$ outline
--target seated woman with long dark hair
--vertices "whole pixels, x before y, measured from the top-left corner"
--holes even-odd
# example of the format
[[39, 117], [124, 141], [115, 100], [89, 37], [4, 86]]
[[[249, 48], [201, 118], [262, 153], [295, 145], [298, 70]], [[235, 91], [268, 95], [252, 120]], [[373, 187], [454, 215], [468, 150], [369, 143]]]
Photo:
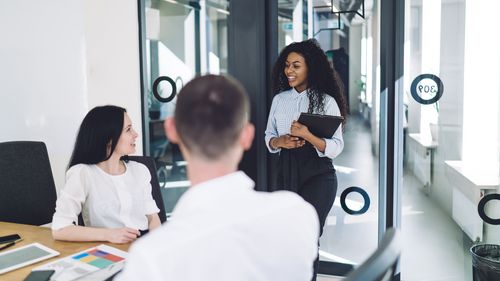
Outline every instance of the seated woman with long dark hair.
[[[52, 231], [54, 239], [70, 241], [108, 241], [114, 243], [125, 243], [132, 242], [145, 231], [153, 229], [161, 225], [158, 214], [159, 210], [151, 194], [150, 173], [147, 167], [139, 163], [133, 161], [126, 163], [121, 157], [135, 152], [135, 141], [138, 135], [132, 127], [131, 121], [124, 108], [113, 106], [103, 106], [93, 108], [82, 121], [66, 175], [66, 182], [58, 197], [52, 223]], [[77, 225], [78, 217], [81, 212], [85, 226]]]

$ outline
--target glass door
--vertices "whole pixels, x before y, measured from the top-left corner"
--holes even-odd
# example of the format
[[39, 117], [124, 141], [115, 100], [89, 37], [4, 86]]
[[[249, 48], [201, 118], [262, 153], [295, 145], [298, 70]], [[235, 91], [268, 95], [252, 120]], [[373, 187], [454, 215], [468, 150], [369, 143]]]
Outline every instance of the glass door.
[[308, 38], [308, 16], [309, 12], [308, 8], [311, 1], [303, 0], [278, 0], [278, 51], [280, 51], [286, 46], [293, 42], [301, 41]]
[[[403, 192], [402, 232], [404, 241], [401, 264], [402, 280], [437, 280], [450, 281], [473, 280], [473, 263], [470, 249], [473, 245], [487, 243], [500, 244], [500, 227], [479, 216], [483, 209], [485, 216], [495, 219], [500, 217], [500, 204], [499, 200], [484, 201], [499, 194], [500, 66], [499, 51], [500, 41], [495, 35], [497, 23], [494, 14], [500, 7], [498, 1], [456, 0], [452, 1], [436, 0], [407, 0], [405, 15], [405, 70], [404, 89], [406, 116]], [[486, 203], [480, 208], [480, 202]]]
[[349, 113], [344, 131], [344, 148], [342, 153], [333, 160], [337, 175], [338, 183], [336, 199], [325, 224], [324, 231], [320, 241], [320, 273], [339, 275], [344, 275], [365, 260], [377, 249], [379, 228], [379, 174], [383, 172], [379, 166], [380, 158], [380, 106], [379, 102], [380, 90], [379, 75], [380, 67], [378, 35], [379, 23], [376, 6], [365, 7], [366, 13], [361, 14], [363, 7], [350, 5], [356, 2], [360, 5], [362, 1], [313, 1], [314, 38], [319, 41], [336, 72], [343, 82]]
[[210, 0], [205, 2], [206, 8], [206, 45], [207, 63], [208, 65], [205, 71], [206, 73], [217, 74], [228, 74], [228, 28], [229, 2], [226, 0]]
[[197, 70], [197, 46], [194, 44], [197, 32], [196, 20], [198, 12], [196, 8], [188, 5], [160, 0], [153, 0], [145, 2], [145, 22], [146, 36], [145, 40], [146, 62], [146, 70], [142, 72], [147, 74], [147, 91], [145, 92], [147, 105], [147, 113], [144, 119], [144, 126], [147, 132], [145, 140], [148, 146], [146, 154], [154, 158], [167, 214], [171, 212], [176, 202], [189, 185], [186, 175], [185, 162], [182, 157], [178, 146], [169, 142], [166, 137], [163, 127], [163, 123], [166, 118], [172, 115], [175, 109], [176, 95], [187, 81], [193, 78]]
[[[278, 1], [278, 43], [279, 51], [292, 42], [301, 41], [309, 37], [317, 40], [343, 83], [349, 112], [343, 134], [344, 146], [342, 153], [333, 160], [338, 182], [336, 197], [332, 208], [327, 218], [320, 241], [320, 274], [343, 276], [365, 260], [376, 250], [378, 244], [379, 222], [379, 174], [383, 172], [379, 169], [380, 153], [379, 146], [380, 96], [379, 19], [377, 7], [372, 1], [366, 6], [359, 1], [308, 0], [310, 1]], [[303, 11], [307, 16], [301, 17], [297, 11]]]
[[[472, 253], [477, 245], [486, 244], [500, 245], [500, 228], [498, 220], [500, 213], [500, 70], [500, 41], [495, 35], [495, 18], [484, 10], [496, 11], [500, 4], [486, 1], [458, 0], [454, 1], [416, 0], [404, 1], [404, 16], [396, 17], [397, 26], [404, 26], [404, 38], [401, 44], [402, 75], [396, 77], [394, 95], [403, 102], [388, 105], [384, 101], [388, 94], [382, 81], [388, 70], [381, 69], [381, 55], [388, 50], [381, 49], [381, 39], [388, 31], [382, 28], [381, 1], [318, 1], [313, 2], [314, 37], [318, 40], [344, 83], [350, 111], [344, 134], [345, 150], [333, 161], [337, 171], [338, 183], [337, 197], [327, 220], [320, 242], [321, 273], [342, 275], [354, 265], [362, 263], [376, 248], [387, 219], [393, 214], [393, 224], [400, 227], [403, 242], [400, 263], [401, 280], [473, 280], [473, 274], [483, 270], [474, 265]], [[390, 153], [382, 144], [387, 141], [383, 120], [390, 110], [396, 112], [394, 143], [403, 147], [400, 152]], [[381, 177], [387, 173], [383, 165], [390, 157], [396, 163], [403, 163], [401, 180], [397, 175]], [[354, 7], [355, 13], [341, 13], [352, 8], [345, 2], [362, 2], [364, 7]], [[389, 181], [395, 182], [394, 194], [383, 193]], [[386, 207], [387, 201], [393, 201], [393, 210]]]
[[[500, 40], [496, 37], [494, 12], [500, 8], [496, 1], [476, 0], [404, 0], [404, 13], [399, 14], [397, 26], [404, 27], [402, 76], [397, 77], [395, 95], [404, 102], [389, 105], [385, 103], [388, 91], [381, 91], [387, 70], [382, 69], [383, 39], [390, 29], [382, 29], [381, 1], [301, 0], [294, 1], [278, 0], [277, 37], [279, 50], [290, 43], [312, 37], [316, 38], [344, 83], [349, 109], [344, 135], [344, 150], [333, 162], [337, 172], [338, 188], [334, 205], [328, 216], [320, 243], [320, 273], [343, 275], [369, 257], [376, 249], [388, 216], [395, 215], [394, 225], [400, 226], [403, 244], [400, 266], [402, 280], [472, 280], [473, 269], [470, 248], [479, 243], [500, 244], [500, 227], [496, 223], [500, 215], [500, 204], [498, 200], [500, 171]], [[175, 93], [196, 74], [211, 73], [227, 73], [227, 37], [228, 1], [141, 0], [144, 30], [143, 51], [146, 55], [143, 64], [145, 112], [144, 122], [146, 154], [155, 157], [167, 211], [171, 211], [177, 200], [189, 185], [185, 172], [186, 165], [177, 148], [165, 139], [162, 122], [175, 108]], [[392, 141], [405, 147], [399, 152], [389, 154], [383, 146], [387, 139], [384, 117], [393, 110], [403, 113], [397, 116], [399, 124]], [[388, 160], [404, 164], [401, 178], [395, 174], [389, 178], [384, 164]], [[395, 191], [401, 195], [392, 197], [385, 192], [388, 181], [397, 182]], [[387, 209], [387, 201], [394, 203], [395, 209]], [[169, 77], [155, 83], [159, 77]]]
[[144, 94], [144, 124], [145, 154], [154, 158], [156, 165], [167, 216], [171, 213], [177, 201], [190, 185], [186, 173], [186, 163], [181, 154], [178, 146], [169, 142], [165, 135], [163, 124], [165, 119], [174, 113], [176, 101], [176, 95], [188, 81], [198, 74], [209, 73], [227, 73], [227, 32], [228, 2], [221, 0], [194, 1], [140, 0], [140, 5], [142, 37], [141, 42], [143, 58], [142, 67]]

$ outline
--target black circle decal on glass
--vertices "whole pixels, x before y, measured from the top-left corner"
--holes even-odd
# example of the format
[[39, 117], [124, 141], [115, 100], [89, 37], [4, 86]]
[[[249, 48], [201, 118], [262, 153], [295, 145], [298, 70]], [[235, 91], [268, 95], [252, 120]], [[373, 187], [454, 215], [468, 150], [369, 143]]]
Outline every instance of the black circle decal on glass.
[[500, 219], [494, 219], [487, 216], [485, 212], [485, 207], [486, 203], [492, 200], [500, 200], [500, 194], [488, 194], [483, 197], [479, 202], [478, 207], [478, 211], [479, 215], [483, 221], [489, 224], [494, 225], [500, 225]]
[[[160, 76], [154, 81], [153, 86], [153, 94], [155, 98], [161, 102], [166, 103], [171, 102], [169, 101], [173, 100], [176, 95], [176, 84], [172, 78], [165, 76]], [[161, 81], [166, 81], [171, 85], [172, 89], [172, 93], [166, 98], [162, 97], [159, 93], [158, 91], [158, 87]]]
[[179, 76], [175, 79], [175, 83], [178, 89], [182, 89], [184, 84], [184, 83], [181, 77]]
[[[340, 203], [343, 210], [347, 213], [353, 215], [357, 215], [365, 213], [369, 208], [370, 204], [370, 200], [368, 195], [366, 191], [359, 187], [353, 186], [349, 187], [343, 191], [340, 197]], [[364, 203], [363, 207], [359, 210], [353, 210], [346, 206], [346, 196], [352, 192], [356, 192], [360, 194], [363, 198], [364, 199]]]
[[[414, 79], [412, 83], [410, 88], [412, 96], [415, 100], [421, 104], [428, 105], [437, 102], [441, 98], [444, 91], [444, 86], [441, 80], [438, 76], [431, 74], [421, 74]], [[428, 100], [421, 97], [426, 95], [431, 96]]]

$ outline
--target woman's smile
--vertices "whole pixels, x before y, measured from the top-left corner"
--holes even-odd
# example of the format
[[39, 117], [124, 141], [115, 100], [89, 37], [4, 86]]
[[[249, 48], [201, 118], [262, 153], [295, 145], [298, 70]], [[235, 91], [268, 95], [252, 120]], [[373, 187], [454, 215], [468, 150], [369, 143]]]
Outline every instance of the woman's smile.
[[299, 92], [304, 91], [307, 87], [308, 82], [307, 81], [308, 69], [307, 65], [303, 56], [294, 52], [288, 54], [285, 64], [284, 73], [287, 79], [289, 86], [295, 88]]

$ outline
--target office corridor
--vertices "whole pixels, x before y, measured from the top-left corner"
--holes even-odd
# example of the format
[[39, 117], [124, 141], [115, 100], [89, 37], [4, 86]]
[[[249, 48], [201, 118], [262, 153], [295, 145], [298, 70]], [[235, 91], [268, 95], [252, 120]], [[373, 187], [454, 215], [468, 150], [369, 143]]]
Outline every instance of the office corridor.
[[[359, 264], [371, 253], [377, 248], [378, 187], [378, 158], [373, 156], [371, 145], [371, 138], [370, 129], [361, 116], [350, 116], [344, 135], [345, 147], [343, 152], [335, 161], [339, 185], [335, 205], [332, 209], [328, 218], [321, 241], [322, 260], [334, 260]], [[432, 201], [420, 188], [421, 184], [406, 168], [403, 180], [402, 221], [402, 280], [456, 281], [465, 280], [463, 276], [471, 276], [472, 265], [468, 251], [472, 244], [451, 218]], [[340, 195], [348, 186], [359, 186], [366, 190], [370, 197], [371, 203], [369, 210], [364, 214], [356, 216], [350, 215], [341, 209], [339, 202]], [[354, 201], [353, 205], [361, 205], [363, 201], [362, 197], [352, 193], [348, 198]]]

